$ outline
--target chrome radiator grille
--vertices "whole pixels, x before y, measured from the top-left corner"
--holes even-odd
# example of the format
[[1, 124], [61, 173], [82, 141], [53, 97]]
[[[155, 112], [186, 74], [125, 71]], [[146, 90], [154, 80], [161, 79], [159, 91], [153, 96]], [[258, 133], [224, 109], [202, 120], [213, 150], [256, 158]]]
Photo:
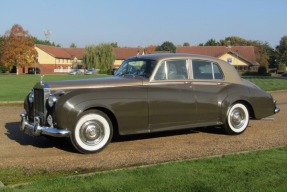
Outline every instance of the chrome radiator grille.
[[34, 92], [34, 117], [39, 115], [41, 122], [44, 122], [45, 112], [45, 104], [44, 89], [36, 89], [35, 87]]

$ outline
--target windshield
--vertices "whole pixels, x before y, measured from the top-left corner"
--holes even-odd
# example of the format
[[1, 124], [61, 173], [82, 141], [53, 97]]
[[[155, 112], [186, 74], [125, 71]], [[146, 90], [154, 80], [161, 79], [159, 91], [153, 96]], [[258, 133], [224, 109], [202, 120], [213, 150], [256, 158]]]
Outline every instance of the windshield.
[[115, 72], [115, 76], [122, 76], [126, 75], [139, 76], [143, 77], [148, 78], [150, 77], [155, 67], [156, 63], [156, 61], [152, 60], [134, 59], [128, 59], [130, 60], [125, 60], [121, 65], [119, 69]]

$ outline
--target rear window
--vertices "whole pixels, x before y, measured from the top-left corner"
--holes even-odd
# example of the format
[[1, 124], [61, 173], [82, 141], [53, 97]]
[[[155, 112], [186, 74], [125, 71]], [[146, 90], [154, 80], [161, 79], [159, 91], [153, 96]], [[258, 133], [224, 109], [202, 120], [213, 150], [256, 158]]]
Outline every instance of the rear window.
[[193, 75], [193, 79], [211, 80], [222, 80], [224, 77], [222, 71], [217, 63], [216, 63], [209, 61], [193, 60], [192, 63]]

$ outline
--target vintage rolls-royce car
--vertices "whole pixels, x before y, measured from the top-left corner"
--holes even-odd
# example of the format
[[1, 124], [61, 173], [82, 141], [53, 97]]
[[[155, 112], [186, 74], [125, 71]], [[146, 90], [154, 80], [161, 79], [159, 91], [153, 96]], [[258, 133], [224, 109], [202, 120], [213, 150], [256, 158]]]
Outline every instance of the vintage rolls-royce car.
[[243, 133], [248, 126], [249, 119], [262, 119], [280, 111], [271, 95], [250, 82], [241, 78], [233, 66], [221, 60], [211, 57], [187, 54], [153, 54], [134, 57], [125, 60], [113, 76], [104, 78], [50, 82], [39, 81], [25, 99], [24, 106], [24, 111], [21, 115], [21, 130], [35, 136], [44, 135], [58, 137], [69, 137], [75, 149], [82, 153], [98, 152], [106, 147], [115, 133], [122, 135], [146, 133], [206, 126], [222, 126], [228, 134], [234, 135]]

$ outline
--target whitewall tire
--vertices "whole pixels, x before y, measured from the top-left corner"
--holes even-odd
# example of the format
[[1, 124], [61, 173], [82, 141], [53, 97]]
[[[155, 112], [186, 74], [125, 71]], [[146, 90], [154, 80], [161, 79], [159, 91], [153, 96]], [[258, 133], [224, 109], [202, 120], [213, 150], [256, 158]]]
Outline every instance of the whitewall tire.
[[227, 133], [231, 135], [236, 135], [240, 134], [244, 132], [248, 126], [249, 122], [249, 113], [247, 107], [243, 104], [239, 103], [235, 103], [237, 104], [232, 105], [228, 111], [227, 113], [227, 117], [224, 127]]
[[95, 110], [91, 110], [93, 111], [87, 111], [85, 112], [79, 117], [75, 127], [71, 135], [71, 141], [73, 145], [79, 152], [84, 153], [93, 153], [98, 152], [105, 148], [109, 143], [112, 137], [113, 131], [112, 124], [109, 118], [106, 114], [101, 111]]

